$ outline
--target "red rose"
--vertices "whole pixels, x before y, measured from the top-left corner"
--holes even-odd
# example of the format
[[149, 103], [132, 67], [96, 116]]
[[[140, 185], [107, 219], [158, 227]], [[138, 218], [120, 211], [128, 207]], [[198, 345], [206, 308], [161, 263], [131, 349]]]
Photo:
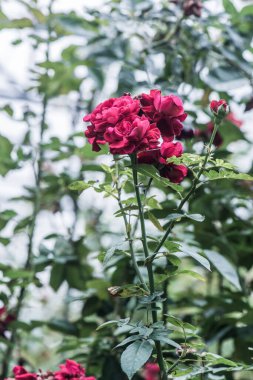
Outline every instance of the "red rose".
[[165, 165], [159, 170], [161, 176], [166, 178], [170, 180], [170, 181], [174, 183], [178, 183], [182, 182], [184, 178], [187, 174], [187, 168], [183, 165], [176, 165], [172, 163], [168, 163], [167, 164], [166, 159], [171, 157], [174, 156], [179, 157], [183, 154], [183, 149], [182, 144], [178, 142], [174, 143], [168, 142], [164, 142], [160, 148], [161, 156], [159, 160], [160, 164], [161, 163]]
[[187, 168], [183, 165], [176, 165], [172, 163], [165, 165], [160, 171], [160, 175], [168, 179], [172, 182], [175, 183], [179, 183], [183, 181], [187, 174]]
[[94, 125], [96, 132], [105, 132], [106, 128], [110, 126], [114, 126], [118, 122], [127, 116], [138, 113], [140, 108], [139, 101], [135, 99], [128, 95], [117, 98], [111, 98], [99, 104], [90, 114], [87, 115], [82, 119], [86, 122], [90, 122]]
[[26, 374], [27, 373], [26, 369], [22, 366], [16, 366], [13, 368], [13, 372], [15, 376], [23, 374]]
[[60, 370], [61, 371], [56, 371], [54, 375], [56, 380], [60, 380], [71, 379], [79, 378], [83, 380], [85, 379], [85, 371], [83, 367], [75, 361], [69, 359], [65, 361], [67, 362], [66, 363], [59, 366]]
[[88, 141], [92, 146], [92, 150], [97, 152], [101, 150], [99, 144], [101, 145], [106, 144], [106, 141], [104, 139], [104, 134], [102, 133], [96, 132], [95, 129], [94, 125], [89, 125], [87, 128], [86, 132], [85, 130], [85, 136], [87, 137]]
[[90, 114], [86, 115], [83, 119], [85, 122], [91, 122], [91, 124], [85, 132], [85, 134], [88, 139], [89, 143], [91, 143], [95, 152], [101, 150], [99, 144], [105, 144], [104, 135], [105, 131], [110, 127], [114, 127], [116, 124], [126, 117], [133, 115], [137, 115], [140, 109], [140, 105], [138, 99], [133, 99], [130, 95], [126, 95], [118, 98], [111, 98], [98, 105]]
[[227, 102], [224, 100], [222, 99], [218, 101], [215, 100], [211, 101], [210, 106], [210, 108], [214, 115], [218, 116], [224, 116], [228, 113], [229, 109]]
[[29, 373], [24, 367], [20, 366], [15, 366], [13, 369], [14, 377], [15, 375], [15, 380], [36, 380], [37, 378], [37, 374], [33, 373]]
[[141, 150], [157, 148], [160, 133], [158, 129], [155, 124], [150, 124], [149, 120], [143, 115], [142, 117], [132, 115], [129, 117], [116, 124], [116, 127], [108, 127], [104, 135], [105, 140], [108, 142], [111, 154], [131, 154]]
[[141, 164], [152, 164], [154, 165], [159, 163], [160, 155], [160, 150], [158, 149], [154, 149], [156, 150], [146, 151], [140, 152], [138, 155], [138, 162]]
[[158, 364], [154, 363], [147, 363], [145, 366], [145, 370], [144, 374], [145, 376], [145, 380], [158, 380], [159, 378], [159, 374], [160, 370]]
[[88, 377], [85, 376], [85, 369], [81, 365], [76, 362], [72, 360], [68, 359], [65, 364], [60, 365], [60, 370], [55, 372], [46, 371], [43, 375], [40, 371], [38, 375], [36, 374], [27, 372], [25, 368], [21, 366], [16, 366], [12, 369], [16, 380], [37, 380], [37, 378], [52, 378], [55, 380], [96, 380], [96, 378], [92, 376]]
[[15, 379], [18, 380], [36, 380], [37, 378], [37, 374], [27, 372], [27, 373], [22, 374], [18, 375], [15, 376]]
[[176, 142], [177, 143], [171, 142], [164, 142], [159, 149], [138, 153], [138, 163], [151, 164], [155, 165], [158, 169], [161, 176], [166, 178], [175, 183], [180, 183], [184, 178], [187, 174], [187, 168], [183, 165], [176, 165], [172, 163], [167, 163], [167, 159], [173, 156], [180, 157], [183, 151], [182, 143]]
[[96, 378], [94, 377], [86, 377], [85, 374], [85, 370], [81, 365], [76, 362], [72, 360], [68, 359], [65, 364], [60, 365], [60, 370], [55, 372], [54, 375], [55, 380], [71, 380], [69, 379], [76, 380], [96, 380]]
[[152, 121], [157, 122], [157, 125], [161, 132], [163, 139], [168, 141], [172, 140], [175, 135], [179, 135], [181, 132], [183, 127], [182, 122], [186, 119], [187, 115], [184, 111], [182, 100], [178, 97], [174, 95], [161, 96], [161, 91], [157, 90], [151, 90], [149, 95], [147, 94], [143, 94], [140, 96], [141, 108], [145, 115]]
[[183, 147], [181, 143], [177, 142], [164, 142], [161, 146], [160, 150], [161, 154], [162, 157], [167, 158], [174, 156], [179, 157], [182, 155], [183, 151]]

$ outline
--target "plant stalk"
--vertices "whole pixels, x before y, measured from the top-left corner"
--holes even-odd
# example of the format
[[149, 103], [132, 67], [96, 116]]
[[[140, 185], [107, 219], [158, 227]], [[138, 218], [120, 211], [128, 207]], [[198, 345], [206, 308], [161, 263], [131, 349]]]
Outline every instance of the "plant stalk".
[[133, 244], [133, 240], [131, 236], [131, 232], [129, 228], [129, 224], [127, 220], [127, 218], [121, 199], [121, 188], [119, 183], [118, 164], [119, 166], [117, 159], [115, 159], [116, 175], [115, 184], [117, 191], [118, 195], [117, 198], [119, 206], [120, 209], [123, 217], [125, 228], [131, 256], [132, 262], [138, 278], [139, 278], [140, 282], [147, 291], [149, 291], [149, 289], [140, 271], [134, 252]]
[[[144, 254], [146, 259], [147, 259], [149, 255], [149, 251], [147, 241], [145, 222], [144, 216], [144, 212], [139, 189], [138, 176], [137, 169], [136, 171], [137, 159], [136, 154], [130, 155], [132, 166], [133, 178], [136, 197], [138, 206], [140, 223], [141, 227], [142, 237], [142, 242]], [[160, 380], [167, 380], [166, 368], [164, 360], [161, 346], [160, 342], [156, 341], [155, 345], [156, 345], [157, 358], [160, 369]], [[155, 293], [155, 284], [154, 279], [153, 266], [152, 262], [147, 262], [147, 267], [149, 283], [150, 291], [151, 295]], [[155, 302], [152, 309], [152, 315], [153, 323], [156, 323], [158, 321], [158, 317]]]
[[[217, 131], [221, 121], [215, 120], [215, 124], [214, 127], [209, 143], [207, 147], [207, 150], [204, 161], [197, 175], [194, 179], [191, 187], [189, 191], [186, 195], [181, 201], [176, 211], [177, 212], [181, 211], [183, 207], [195, 191], [197, 186], [199, 182], [199, 180], [205, 169], [209, 158], [211, 154], [211, 150], [214, 139]], [[158, 244], [154, 251], [154, 255], [156, 255], [159, 251], [168, 237], [175, 224], [175, 221], [171, 221], [164, 235]]]
[[[44, 158], [43, 142], [44, 134], [46, 127], [46, 117], [48, 102], [48, 97], [45, 93], [42, 102], [42, 112], [40, 126], [40, 139], [38, 151], [37, 168], [37, 175], [36, 173], [36, 169], [34, 170], [35, 174], [35, 184], [36, 188], [33, 209], [32, 218], [28, 234], [29, 238], [27, 252], [27, 258], [23, 269], [27, 270], [32, 269], [33, 263], [34, 236], [36, 225], [36, 221], [40, 210], [41, 196], [41, 185], [42, 169]], [[18, 333], [17, 328], [14, 327], [11, 334], [4, 356], [0, 378], [3, 379], [7, 378], [14, 348], [17, 341]], [[17, 297], [17, 302], [15, 310], [15, 317], [17, 321], [20, 315], [26, 293], [27, 288], [24, 284], [20, 289], [19, 295]], [[48, 24], [48, 35], [46, 55], [46, 60], [49, 60], [50, 39], [51, 33], [51, 26], [49, 21]], [[48, 10], [50, 16], [52, 12], [52, 5], [54, 0], [51, 0]]]

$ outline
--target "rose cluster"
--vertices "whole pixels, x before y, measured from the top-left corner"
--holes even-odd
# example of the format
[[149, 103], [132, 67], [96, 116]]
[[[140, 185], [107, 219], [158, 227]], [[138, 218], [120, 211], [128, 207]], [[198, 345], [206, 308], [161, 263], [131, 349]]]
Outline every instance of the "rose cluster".
[[139, 162], [155, 165], [159, 170], [161, 176], [168, 178], [171, 182], [180, 183], [187, 174], [187, 169], [182, 165], [167, 164], [167, 159], [173, 156], [180, 156], [183, 150], [180, 142], [173, 142], [175, 137], [181, 134], [183, 127], [183, 122], [187, 116], [181, 99], [173, 94], [166, 96], [162, 96], [160, 90], [151, 90], [149, 94], [143, 93], [137, 97], [133, 97], [129, 94], [116, 98], [112, 98], [105, 101], [100, 104], [89, 114], [85, 116], [83, 120], [90, 123], [87, 128], [85, 134], [94, 151], [100, 151], [100, 145], [108, 144], [111, 154], [137, 154]]
[[[48, 371], [44, 373], [41, 371], [37, 373], [33, 373], [29, 372], [22, 366], [15, 366], [13, 369], [14, 379], [17, 380], [96, 380], [95, 377], [87, 377], [85, 370], [81, 365], [74, 361], [68, 359], [65, 364], [60, 365], [59, 370], [54, 372]], [[10, 378], [6, 380], [11, 380]]]

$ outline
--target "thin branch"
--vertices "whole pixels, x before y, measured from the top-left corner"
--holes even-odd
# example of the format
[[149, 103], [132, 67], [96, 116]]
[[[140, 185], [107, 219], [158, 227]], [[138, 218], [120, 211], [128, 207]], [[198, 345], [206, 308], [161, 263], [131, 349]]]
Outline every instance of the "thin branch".
[[[136, 167], [137, 163], [137, 159], [136, 154], [130, 155], [132, 166], [133, 177], [136, 197], [139, 211], [139, 216], [141, 228], [142, 236], [142, 242], [144, 253], [146, 260], [149, 256], [149, 248], [148, 250], [146, 231], [144, 216], [144, 212], [140, 194], [138, 179], [138, 173]], [[156, 346], [157, 358], [160, 369], [160, 380], [167, 380], [165, 365], [161, 345], [159, 341], [156, 341], [155, 344]], [[153, 294], [155, 293], [155, 286], [153, 268], [153, 263], [148, 261], [147, 266], [150, 290], [150, 293]], [[158, 321], [158, 317], [155, 303], [152, 309], [152, 315], [153, 323], [156, 323]]]
[[[46, 127], [46, 116], [48, 101], [46, 93], [43, 99], [42, 108], [42, 112], [40, 126], [40, 131], [39, 154], [37, 164], [37, 175], [35, 175], [35, 183], [36, 187], [33, 210], [32, 218], [29, 230], [29, 239], [27, 253], [27, 258], [24, 267], [27, 270], [32, 269], [33, 262], [34, 236], [35, 230], [37, 217], [40, 210], [41, 196], [41, 185], [42, 169], [44, 158], [43, 142], [44, 134]], [[14, 327], [5, 353], [4, 358], [2, 365], [2, 371], [1, 378], [7, 378], [12, 355], [18, 336], [18, 330]], [[21, 286], [19, 294], [17, 298], [17, 304], [15, 310], [15, 316], [18, 321], [23, 304], [24, 299], [26, 294], [27, 286]], [[51, 28], [49, 23], [48, 26], [48, 39], [47, 44], [46, 59], [49, 59], [50, 38], [51, 32]], [[54, 0], [51, 0], [49, 7], [49, 14], [51, 14], [52, 9], [52, 4]], [[33, 171], [36, 173], [36, 170]]]
[[148, 287], [145, 282], [139, 268], [135, 255], [133, 245], [133, 240], [131, 234], [131, 232], [129, 228], [130, 224], [128, 223], [126, 213], [125, 213], [121, 198], [121, 194], [122, 190], [119, 183], [118, 164], [119, 166], [117, 159], [115, 159], [116, 174], [115, 185], [118, 195], [117, 199], [121, 213], [123, 217], [126, 232], [128, 243], [129, 241], [129, 246], [131, 257], [133, 264], [134, 268], [139, 279], [141, 284], [144, 286], [145, 290], [149, 291]]
[[[204, 171], [206, 167], [209, 158], [211, 154], [213, 141], [219, 126], [220, 122], [216, 121], [215, 123], [215, 127], [212, 133], [209, 143], [207, 147], [207, 150], [204, 161], [197, 175], [194, 179], [191, 187], [189, 191], [186, 195], [181, 201], [176, 211], [176, 212], [180, 212], [185, 204], [193, 194], [195, 191], [200, 180], [200, 178]], [[150, 257], [154, 258], [161, 248], [167, 239], [175, 224], [175, 221], [171, 221], [168, 226], [167, 230], [155, 249], [154, 254]]]

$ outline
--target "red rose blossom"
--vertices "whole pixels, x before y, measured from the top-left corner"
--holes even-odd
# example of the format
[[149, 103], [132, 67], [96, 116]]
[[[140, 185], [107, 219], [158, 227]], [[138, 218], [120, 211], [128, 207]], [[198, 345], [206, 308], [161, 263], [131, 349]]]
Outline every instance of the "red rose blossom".
[[210, 106], [210, 108], [214, 115], [219, 116], [217, 115], [224, 116], [228, 113], [229, 109], [227, 102], [224, 100], [222, 99], [218, 101], [215, 100], [211, 101]]
[[125, 95], [118, 98], [111, 98], [99, 104], [90, 114], [87, 115], [82, 119], [86, 122], [90, 122], [91, 124], [85, 132], [85, 136], [87, 137], [89, 142], [92, 146], [94, 151], [98, 151], [101, 149], [99, 145], [101, 144], [105, 144], [104, 135], [105, 131], [110, 127], [113, 127], [119, 122], [128, 116], [137, 115], [140, 109], [140, 105], [138, 100], [133, 98], [129, 95]]
[[151, 164], [155, 165], [158, 169], [161, 176], [166, 178], [175, 183], [180, 183], [184, 178], [187, 174], [187, 168], [183, 165], [176, 165], [172, 163], [167, 163], [167, 159], [174, 156], [178, 157], [182, 155], [183, 149], [182, 144], [178, 142], [174, 143], [175, 142], [164, 142], [159, 149], [138, 153], [138, 163]]
[[140, 96], [141, 108], [145, 115], [152, 121], [157, 122], [157, 127], [160, 129], [163, 139], [169, 141], [173, 140], [173, 137], [181, 134], [183, 126], [182, 122], [186, 119], [187, 115], [184, 111], [183, 103], [181, 99], [173, 94], [166, 96], [161, 96], [161, 91], [157, 90], [151, 90], [149, 95], [147, 94], [143, 94]]
[[170, 180], [171, 182], [176, 183], [181, 183], [186, 176], [188, 171], [187, 172], [187, 167], [183, 165], [176, 165], [172, 163], [169, 163], [160, 170], [160, 175]]
[[15, 380], [36, 380], [37, 378], [37, 374], [35, 373], [31, 373], [27, 371], [24, 367], [20, 366], [15, 366], [13, 369], [14, 377], [15, 375]]
[[137, 99], [133, 99], [130, 95], [126, 95], [118, 98], [111, 98], [101, 103], [89, 114], [82, 119], [87, 122], [91, 122], [94, 125], [96, 132], [105, 132], [106, 128], [110, 126], [115, 126], [115, 124], [123, 119], [123, 118], [133, 114], [137, 115], [139, 111], [140, 107], [139, 101]]
[[72, 360], [68, 359], [65, 364], [63, 364], [59, 366], [60, 370], [55, 372], [54, 375], [55, 380], [71, 380], [69, 379], [75, 380], [79, 379], [80, 380], [96, 380], [95, 377], [86, 377], [85, 374], [85, 370], [81, 365], [76, 362]]
[[158, 380], [159, 378], [159, 374], [160, 370], [158, 364], [154, 363], [147, 363], [145, 366], [145, 372], [144, 370], [145, 380]]
[[104, 135], [105, 140], [108, 142], [111, 154], [131, 154], [142, 150], [149, 149], [155, 149], [158, 145], [160, 134], [159, 130], [154, 123], [150, 125], [150, 121], [144, 116], [136, 116], [132, 115], [118, 123], [113, 127], [108, 127]]
[[101, 150], [100, 145], [106, 144], [106, 142], [104, 139], [104, 133], [100, 133], [95, 131], [95, 129], [94, 125], [90, 125], [87, 128], [86, 132], [85, 130], [85, 136], [87, 137], [88, 141], [92, 146], [92, 150], [97, 152]]
[[[48, 371], [43, 374], [40, 370], [38, 374], [34, 373], [29, 373], [24, 367], [20, 366], [15, 366], [13, 369], [15, 380], [35, 380], [43, 378], [43, 379], [66, 380], [96, 380], [96, 378], [92, 376], [86, 377], [85, 370], [82, 366], [73, 360], [67, 359], [65, 363], [59, 366], [60, 370], [54, 372]], [[9, 378], [5, 380], [10, 380]]]
[[74, 379], [79, 378], [83, 380], [84, 378], [85, 380], [85, 371], [83, 367], [74, 361], [69, 359], [65, 361], [67, 362], [66, 363], [59, 366], [60, 370], [55, 372], [55, 379], [58, 380], [63, 380], [72, 378]]

